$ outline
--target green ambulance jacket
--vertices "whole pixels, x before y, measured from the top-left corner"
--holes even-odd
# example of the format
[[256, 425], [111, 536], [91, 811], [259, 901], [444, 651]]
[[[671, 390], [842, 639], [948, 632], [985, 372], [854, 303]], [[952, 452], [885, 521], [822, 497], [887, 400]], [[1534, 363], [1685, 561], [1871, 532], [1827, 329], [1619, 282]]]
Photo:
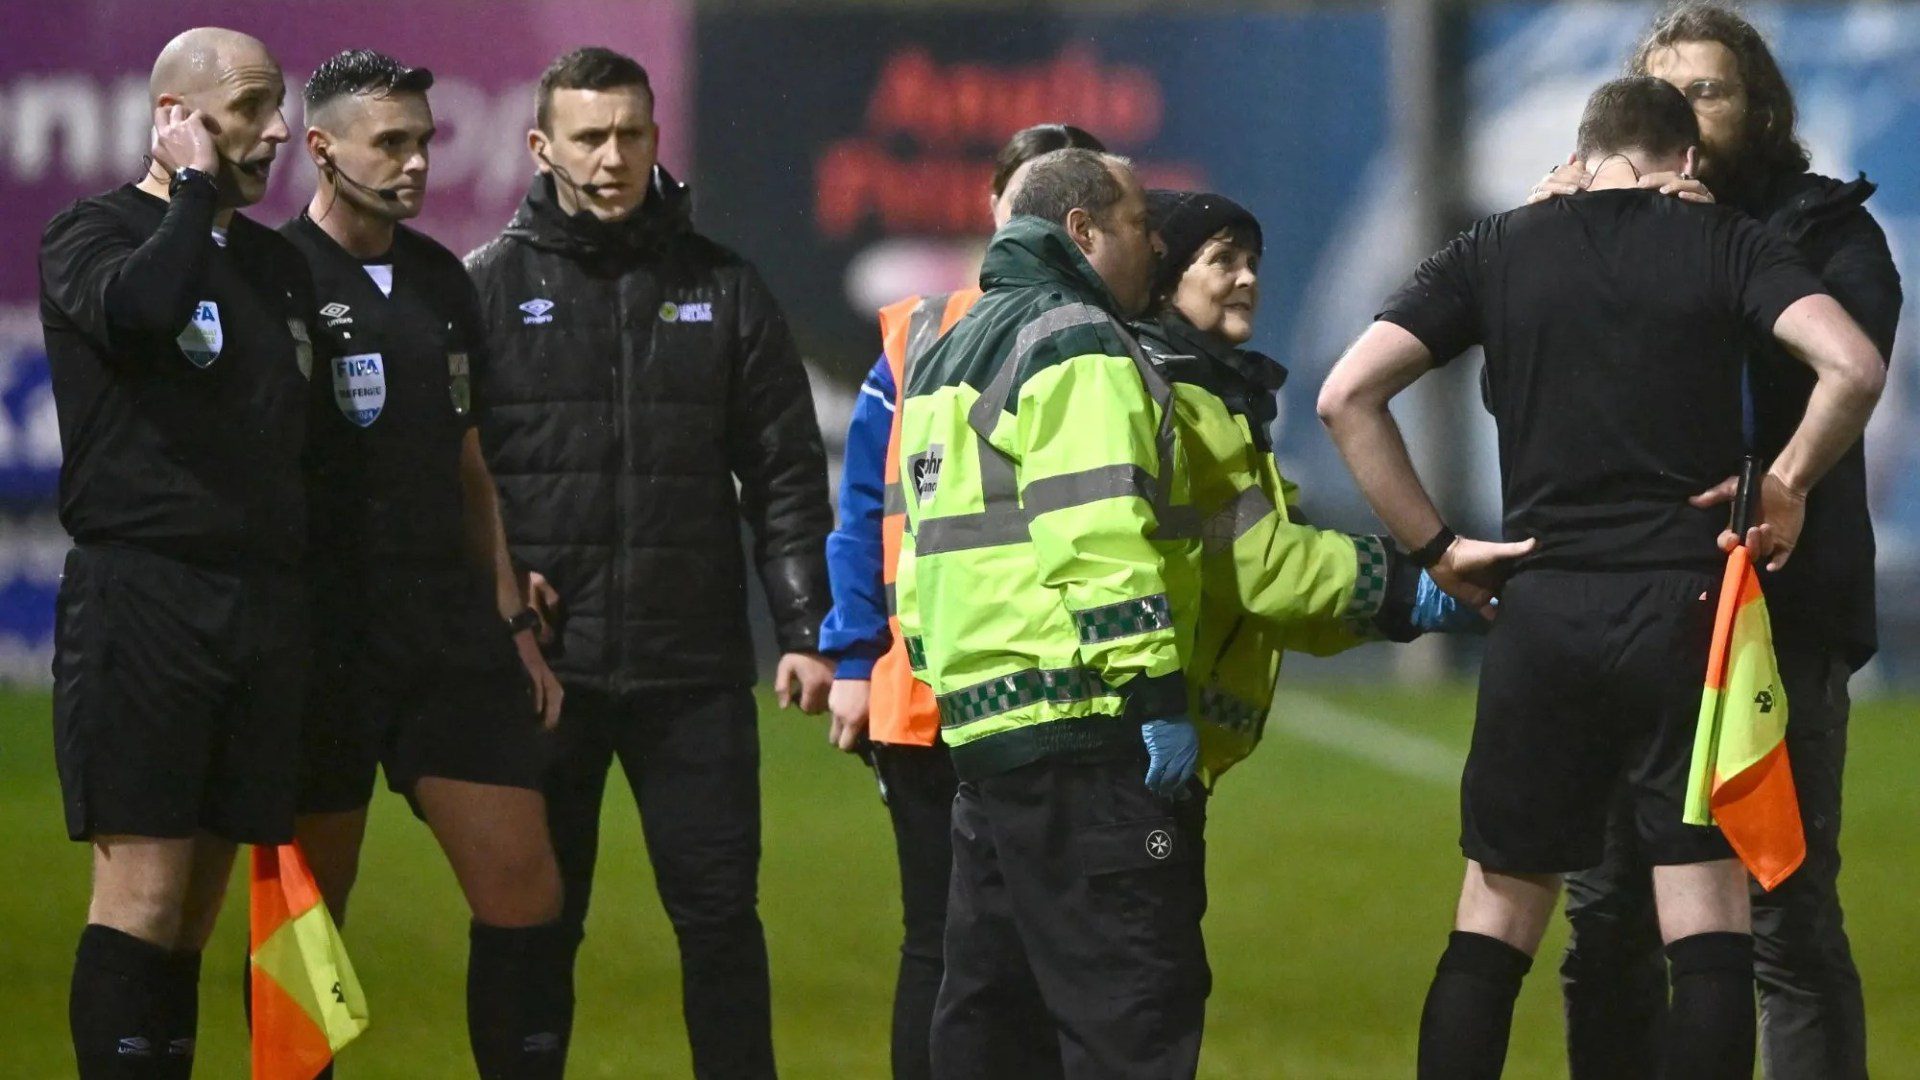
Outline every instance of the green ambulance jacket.
[[1285, 649], [1326, 656], [1383, 637], [1374, 624], [1387, 591], [1390, 554], [1384, 539], [1313, 528], [1298, 521], [1294, 486], [1281, 476], [1267, 433], [1274, 414], [1273, 393], [1283, 372], [1264, 356], [1230, 348], [1200, 332], [1175, 312], [1134, 327], [1150, 361], [1173, 388], [1177, 437], [1183, 448], [1190, 495], [1202, 522], [1202, 590], [1191, 655], [1185, 667], [1191, 710], [1201, 737], [1203, 779], [1210, 785], [1257, 746], [1270, 708]]
[[938, 696], [943, 736], [962, 779], [974, 779], [1049, 757], [1096, 759], [1141, 753], [1140, 723], [1188, 711], [1185, 669], [1191, 658], [1201, 590], [1200, 535], [1172, 414], [1172, 393], [1121, 322], [1106, 286], [1060, 227], [1037, 218], [1020, 216], [996, 233], [982, 268], [983, 298], [913, 367], [902, 412], [900, 501], [907, 516], [895, 600], [911, 663]]

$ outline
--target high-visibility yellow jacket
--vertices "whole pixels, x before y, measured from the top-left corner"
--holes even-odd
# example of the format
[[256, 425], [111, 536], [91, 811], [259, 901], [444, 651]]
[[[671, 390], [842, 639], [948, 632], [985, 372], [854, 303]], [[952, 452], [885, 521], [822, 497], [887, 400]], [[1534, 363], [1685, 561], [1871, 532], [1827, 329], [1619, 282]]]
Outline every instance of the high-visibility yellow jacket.
[[1140, 722], [1188, 710], [1185, 679], [1200, 591], [1200, 542], [1174, 428], [1172, 393], [1119, 319], [1111, 293], [1061, 228], [1037, 218], [1019, 216], [996, 233], [982, 269], [983, 298], [910, 371], [899, 442], [907, 524], [895, 588], [901, 629], [916, 671], [938, 696], [942, 733], [963, 779], [989, 775], [1051, 756], [1087, 757], [1140, 753]]
[[1398, 555], [1384, 538], [1314, 528], [1298, 521], [1294, 486], [1284, 479], [1272, 452], [1269, 429], [1274, 416], [1273, 395], [1285, 372], [1264, 356], [1231, 348], [1200, 332], [1175, 312], [1134, 327], [1151, 363], [1174, 388], [1177, 435], [1183, 447], [1192, 498], [1202, 522], [1202, 592], [1191, 659], [1186, 666], [1191, 712], [1201, 734], [1203, 779], [1209, 784], [1253, 751], [1263, 733], [1285, 649], [1325, 656], [1384, 636], [1376, 624]]

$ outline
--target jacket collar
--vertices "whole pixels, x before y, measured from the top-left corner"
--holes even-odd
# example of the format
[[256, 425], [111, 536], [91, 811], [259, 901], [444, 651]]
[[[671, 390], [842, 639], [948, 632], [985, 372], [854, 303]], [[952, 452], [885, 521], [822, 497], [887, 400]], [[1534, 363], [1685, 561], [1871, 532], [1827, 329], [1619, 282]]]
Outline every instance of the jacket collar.
[[663, 166], [654, 165], [648, 195], [636, 212], [616, 222], [603, 222], [585, 210], [567, 215], [557, 200], [554, 178], [549, 174], [538, 174], [504, 234], [537, 247], [578, 258], [626, 260], [654, 254], [676, 237], [691, 232], [691, 193], [689, 187], [673, 178]]
[[1844, 181], [1811, 172], [1781, 172], [1766, 177], [1728, 198], [1729, 203], [1783, 231], [1797, 243], [1810, 229], [1861, 207], [1878, 189], [1862, 172], [1853, 181]]
[[1163, 343], [1174, 352], [1218, 364], [1253, 386], [1269, 393], [1278, 392], [1288, 376], [1288, 370], [1264, 353], [1232, 346], [1197, 329], [1183, 315], [1169, 307], [1156, 318], [1139, 324], [1142, 333]]
[[1061, 226], [1037, 217], [1023, 215], [1013, 218], [994, 234], [982, 266], [979, 284], [983, 290], [1032, 287], [1063, 288], [1121, 318], [1121, 312], [1108, 287]]

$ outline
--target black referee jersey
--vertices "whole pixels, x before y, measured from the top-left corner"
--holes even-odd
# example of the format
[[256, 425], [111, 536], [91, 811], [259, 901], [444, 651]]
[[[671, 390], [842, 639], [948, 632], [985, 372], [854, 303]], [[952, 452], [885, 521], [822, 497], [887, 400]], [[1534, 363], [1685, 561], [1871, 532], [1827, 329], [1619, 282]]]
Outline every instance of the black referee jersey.
[[1751, 355], [1773, 364], [1775, 350], [1758, 350], [1787, 306], [1824, 290], [1790, 245], [1739, 211], [1628, 188], [1579, 193], [1485, 218], [1427, 260], [1377, 317], [1414, 333], [1442, 365], [1476, 343], [1485, 345], [1484, 398], [1497, 423], [1507, 540], [1539, 539], [1525, 565], [1580, 570], [1718, 566], [1723, 557], [1714, 544], [1726, 510], [1693, 508], [1687, 499], [1737, 472], [1742, 453], [1741, 371]]
[[436, 242], [404, 226], [397, 227], [391, 250], [377, 258], [360, 260], [343, 249], [303, 212], [281, 229], [306, 257], [317, 287], [316, 333], [332, 357], [327, 370], [316, 374], [311, 475], [316, 567], [374, 574], [469, 573], [460, 464], [462, 441], [473, 424], [472, 376], [485, 348], [474, 290], [459, 260]]
[[306, 435], [312, 350], [308, 322], [314, 295], [304, 260], [275, 232], [235, 213], [224, 233], [214, 233], [215, 191], [211, 183], [196, 183], [177, 193], [174, 207], [130, 184], [74, 204], [48, 224], [40, 254], [41, 310], [63, 450], [60, 485], [60, 519], [76, 542], [140, 548], [204, 566], [299, 564], [306, 536], [301, 454]]

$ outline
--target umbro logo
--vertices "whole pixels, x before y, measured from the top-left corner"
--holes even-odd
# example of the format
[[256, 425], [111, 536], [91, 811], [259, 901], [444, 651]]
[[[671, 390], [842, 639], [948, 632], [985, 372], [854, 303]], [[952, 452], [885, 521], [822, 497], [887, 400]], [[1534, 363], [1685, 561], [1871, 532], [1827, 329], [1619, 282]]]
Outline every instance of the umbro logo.
[[149, 1038], [138, 1036], [120, 1038], [117, 1043], [117, 1052], [121, 1055], [145, 1057], [150, 1057], [153, 1053], [153, 1046]]
[[556, 306], [553, 301], [542, 298], [536, 298], [524, 302], [518, 305], [519, 309], [526, 313], [523, 319], [523, 324], [530, 325], [551, 323], [555, 318], [550, 312]]
[[662, 304], [659, 310], [659, 317], [663, 322], [672, 323], [678, 322], [683, 323], [700, 322], [709, 323], [713, 322], [712, 302], [680, 303], [667, 302]]
[[350, 324], [354, 321], [349, 317], [350, 306], [337, 302], [332, 302], [322, 307], [319, 313], [327, 319], [326, 326], [331, 327], [346, 324]]

